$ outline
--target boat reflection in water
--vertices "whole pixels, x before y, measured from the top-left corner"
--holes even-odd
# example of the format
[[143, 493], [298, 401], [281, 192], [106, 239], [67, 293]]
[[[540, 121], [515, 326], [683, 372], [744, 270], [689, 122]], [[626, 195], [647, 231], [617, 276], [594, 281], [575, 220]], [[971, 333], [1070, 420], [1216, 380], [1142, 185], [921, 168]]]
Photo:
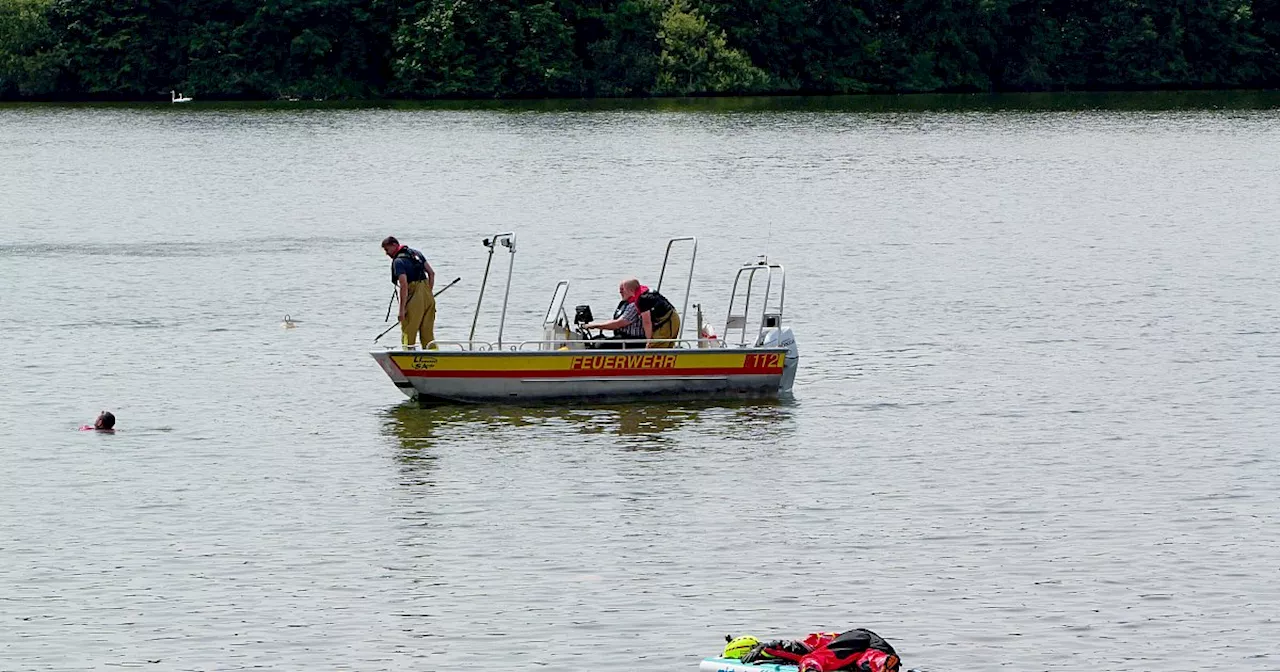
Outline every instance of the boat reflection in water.
[[556, 406], [445, 406], [423, 407], [413, 403], [400, 404], [386, 411], [385, 431], [400, 442], [402, 460], [432, 459], [428, 450], [448, 445], [476, 449], [513, 447], [520, 450], [540, 443], [602, 445], [642, 451], [666, 450], [686, 445], [693, 447], [709, 442], [754, 441], [779, 437], [792, 429], [792, 402], [698, 402], [607, 405], [579, 408]]

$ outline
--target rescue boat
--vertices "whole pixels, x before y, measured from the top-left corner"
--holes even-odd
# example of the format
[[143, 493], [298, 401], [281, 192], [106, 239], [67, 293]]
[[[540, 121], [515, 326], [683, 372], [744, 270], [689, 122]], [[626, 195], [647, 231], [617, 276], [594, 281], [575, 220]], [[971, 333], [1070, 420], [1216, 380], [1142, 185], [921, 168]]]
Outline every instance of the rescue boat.
[[[570, 401], [612, 402], [651, 399], [720, 398], [774, 398], [791, 393], [800, 358], [792, 329], [784, 324], [785, 268], [764, 258], [737, 269], [723, 333], [719, 338], [704, 320], [701, 303], [696, 305], [695, 337], [686, 339], [684, 330], [697, 251], [696, 237], [669, 239], [656, 291], [662, 292], [673, 250], [690, 247], [688, 272], [681, 312], [681, 330], [672, 341], [619, 341], [594, 337], [580, 326], [591, 320], [588, 306], [578, 306], [572, 327], [565, 307], [570, 283], [558, 282], [542, 322], [543, 339], [514, 342], [503, 339], [516, 245], [516, 234], [507, 231], [483, 240], [489, 254], [468, 340], [435, 340], [435, 350], [389, 349], [370, 353], [401, 392], [423, 404], [462, 403], [518, 404]], [[475, 333], [496, 248], [508, 249], [507, 279], [496, 341], [477, 340]]]

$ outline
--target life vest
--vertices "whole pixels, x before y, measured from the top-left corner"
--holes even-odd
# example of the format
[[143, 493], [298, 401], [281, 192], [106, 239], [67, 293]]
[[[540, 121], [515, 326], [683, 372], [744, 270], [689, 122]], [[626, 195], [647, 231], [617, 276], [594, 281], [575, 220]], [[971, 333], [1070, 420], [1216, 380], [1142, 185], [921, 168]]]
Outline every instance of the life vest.
[[638, 311], [642, 313], [648, 310], [651, 314], [651, 324], [656, 328], [666, 323], [675, 312], [671, 302], [656, 291], [648, 290], [640, 294], [636, 302]]
[[[616, 334], [622, 335], [629, 339], [644, 339], [645, 337], [642, 322], [638, 318], [614, 331]], [[614, 314], [614, 319], [621, 319], [631, 303], [625, 299], [619, 302]]]
[[900, 660], [891, 645], [875, 633], [865, 629], [856, 629], [837, 635], [830, 633], [814, 633], [800, 641], [777, 641], [765, 643], [762, 653], [769, 657], [783, 659], [796, 664], [799, 672], [833, 672], [837, 670], [847, 670], [859, 672], [899, 672]]
[[407, 282], [411, 283], [426, 280], [426, 260], [423, 254], [406, 246], [401, 246], [392, 260], [391, 269], [391, 281], [393, 285], [398, 285], [399, 276], [396, 272], [396, 260], [407, 259], [410, 263], [410, 270], [405, 274]]

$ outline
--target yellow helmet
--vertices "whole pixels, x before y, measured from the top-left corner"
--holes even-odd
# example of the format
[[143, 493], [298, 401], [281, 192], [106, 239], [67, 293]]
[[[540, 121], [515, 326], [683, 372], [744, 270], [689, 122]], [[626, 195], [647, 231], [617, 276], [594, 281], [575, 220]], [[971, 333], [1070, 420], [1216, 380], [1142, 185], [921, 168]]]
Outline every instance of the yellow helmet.
[[740, 659], [759, 643], [755, 637], [747, 635], [734, 638], [730, 636], [726, 636], [727, 643], [724, 648], [721, 657], [728, 659]]

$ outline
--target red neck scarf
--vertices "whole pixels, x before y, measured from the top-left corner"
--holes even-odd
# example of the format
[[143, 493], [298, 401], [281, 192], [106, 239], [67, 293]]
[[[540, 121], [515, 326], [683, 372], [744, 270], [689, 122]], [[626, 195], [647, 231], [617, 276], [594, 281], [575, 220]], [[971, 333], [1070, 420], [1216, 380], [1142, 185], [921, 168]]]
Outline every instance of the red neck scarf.
[[636, 303], [639, 297], [644, 293], [649, 291], [649, 287], [642, 285], [633, 294], [626, 299], [628, 303]]

